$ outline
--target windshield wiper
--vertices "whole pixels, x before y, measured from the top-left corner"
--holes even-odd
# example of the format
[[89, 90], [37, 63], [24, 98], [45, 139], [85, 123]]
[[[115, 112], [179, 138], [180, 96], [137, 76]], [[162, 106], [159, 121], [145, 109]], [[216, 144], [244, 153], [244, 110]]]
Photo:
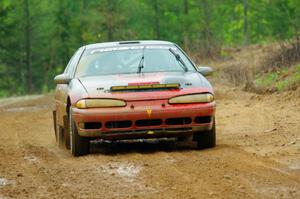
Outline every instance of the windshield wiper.
[[143, 55], [139, 63], [138, 70], [137, 74], [138, 73], [141, 73], [142, 68], [144, 68], [143, 64], [144, 60], [144, 55]]
[[145, 46], [143, 49], [142, 59], [141, 57], [141, 59], [138, 66], [138, 70], [137, 73], [141, 73], [142, 68], [144, 68], [144, 64], [143, 66], [144, 60], [144, 50]]
[[180, 65], [183, 69], [186, 73], [188, 70], [187, 66], [186, 65], [182, 59], [179, 54], [178, 54], [171, 48], [169, 48], [169, 51], [174, 55], [176, 59], [180, 64]]

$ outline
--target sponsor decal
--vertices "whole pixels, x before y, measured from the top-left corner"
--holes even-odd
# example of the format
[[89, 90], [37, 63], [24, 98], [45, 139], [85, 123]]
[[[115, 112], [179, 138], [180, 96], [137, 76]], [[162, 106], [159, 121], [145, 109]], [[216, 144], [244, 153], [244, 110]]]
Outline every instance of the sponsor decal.
[[158, 46], [155, 45], [151, 46], [129, 46], [115, 47], [101, 48], [95, 49], [90, 51], [90, 54], [92, 54], [106, 52], [116, 51], [127, 50], [134, 50], [145, 49], [143, 48], [148, 49], [165, 49], [167, 50], [171, 48], [171, 49], [176, 51], [177, 49], [178, 48], [167, 46]]

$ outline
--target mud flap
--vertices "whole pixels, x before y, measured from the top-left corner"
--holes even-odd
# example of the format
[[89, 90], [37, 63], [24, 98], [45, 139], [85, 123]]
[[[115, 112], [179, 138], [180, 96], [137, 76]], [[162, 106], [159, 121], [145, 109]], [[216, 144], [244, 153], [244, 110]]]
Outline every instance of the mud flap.
[[[69, 141], [66, 140], [66, 134], [69, 132], [65, 132], [65, 128], [68, 128], [68, 122], [65, 127], [62, 127], [57, 124], [57, 116], [56, 111], [53, 111], [53, 120], [55, 136], [57, 145], [61, 148], [68, 148]], [[68, 118], [67, 115], [66, 118]], [[65, 126], [65, 123], [64, 124]]]
[[65, 147], [68, 149], [70, 149], [70, 125], [68, 115], [67, 115], [63, 117], [64, 123], [64, 130], [63, 128], [64, 135]]
[[57, 141], [57, 134], [56, 121], [56, 112], [54, 109], [53, 114], [53, 122], [54, 126], [55, 138]]

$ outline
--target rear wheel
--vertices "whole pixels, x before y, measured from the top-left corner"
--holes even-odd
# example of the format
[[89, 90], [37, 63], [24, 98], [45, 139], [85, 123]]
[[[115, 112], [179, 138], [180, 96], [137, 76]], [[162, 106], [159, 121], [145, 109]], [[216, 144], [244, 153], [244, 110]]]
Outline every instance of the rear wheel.
[[203, 132], [199, 132], [194, 134], [194, 140], [197, 141], [197, 148], [200, 149], [211, 148], [216, 146], [216, 135], [215, 122], [215, 118], [213, 121], [213, 125], [211, 130]]
[[90, 139], [79, 135], [78, 132], [77, 128], [73, 119], [71, 109], [70, 112], [69, 116], [70, 120], [70, 144], [71, 152], [73, 156], [80, 156], [88, 154], [90, 151]]

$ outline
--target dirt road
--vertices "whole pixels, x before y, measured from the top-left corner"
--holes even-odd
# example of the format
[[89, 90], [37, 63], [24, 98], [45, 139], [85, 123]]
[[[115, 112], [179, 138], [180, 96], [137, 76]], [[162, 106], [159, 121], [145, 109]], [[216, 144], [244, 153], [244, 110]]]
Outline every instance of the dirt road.
[[0, 199], [9, 198], [176, 198], [300, 198], [300, 96], [290, 93], [267, 95], [262, 96], [247, 93], [234, 89], [218, 86], [217, 97], [217, 120], [218, 146], [213, 149], [199, 151], [181, 146], [171, 140], [167, 140], [130, 143], [126, 142], [118, 143], [94, 143], [92, 154], [84, 157], [74, 158], [66, 151], [59, 150], [55, 144], [51, 115], [53, 95], [27, 97], [1, 100], [0, 111]]

